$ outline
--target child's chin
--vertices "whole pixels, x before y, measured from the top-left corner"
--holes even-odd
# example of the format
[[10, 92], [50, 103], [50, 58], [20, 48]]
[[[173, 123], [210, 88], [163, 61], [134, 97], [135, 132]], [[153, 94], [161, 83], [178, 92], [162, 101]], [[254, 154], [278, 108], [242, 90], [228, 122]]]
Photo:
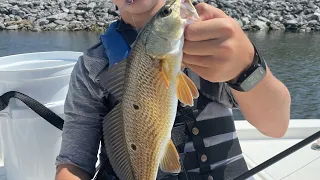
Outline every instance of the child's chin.
[[[130, 2], [134, 2], [130, 4], [125, 4], [125, 9], [124, 7], [122, 11], [124, 11], [133, 14], [142, 14], [148, 12], [156, 6], [158, 2], [164, 1], [160, 4], [158, 4], [158, 5], [165, 4], [165, 2], [166, 0], [133, 0], [128, 0], [129, 3]], [[128, 2], [126, 0], [122, 0], [124, 1]], [[159, 8], [160, 10], [160, 7]]]

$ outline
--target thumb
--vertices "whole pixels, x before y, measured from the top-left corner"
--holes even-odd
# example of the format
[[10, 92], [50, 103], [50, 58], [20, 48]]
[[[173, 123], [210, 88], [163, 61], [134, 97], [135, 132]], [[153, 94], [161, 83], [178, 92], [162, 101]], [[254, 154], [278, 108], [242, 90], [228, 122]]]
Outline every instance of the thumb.
[[223, 11], [213, 6], [203, 2], [198, 4], [195, 7], [202, 21], [203, 21], [216, 18], [224, 18], [228, 17]]

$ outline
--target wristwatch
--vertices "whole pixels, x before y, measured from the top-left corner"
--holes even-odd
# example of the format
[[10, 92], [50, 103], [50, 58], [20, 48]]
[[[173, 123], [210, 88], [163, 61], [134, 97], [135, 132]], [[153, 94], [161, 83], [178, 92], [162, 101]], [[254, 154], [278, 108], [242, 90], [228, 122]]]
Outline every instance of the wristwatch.
[[254, 49], [254, 56], [252, 64], [236, 78], [227, 82], [227, 85], [236, 90], [243, 92], [247, 92], [249, 91], [257, 85], [266, 75], [266, 63], [261, 55], [253, 43], [252, 42]]

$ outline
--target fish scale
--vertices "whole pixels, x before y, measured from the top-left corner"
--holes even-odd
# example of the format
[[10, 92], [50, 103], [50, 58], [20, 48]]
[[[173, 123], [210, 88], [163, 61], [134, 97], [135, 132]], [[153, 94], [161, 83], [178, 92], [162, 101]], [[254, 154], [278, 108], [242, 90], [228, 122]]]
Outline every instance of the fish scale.
[[[157, 71], [154, 71], [153, 66], [152, 59], [144, 58], [139, 62], [145, 66], [136, 66], [140, 69], [136, 71], [140, 72], [142, 73], [136, 74], [139, 80], [138, 83], [134, 82], [128, 84], [128, 99], [133, 96], [136, 96], [135, 92], [141, 92], [141, 95], [137, 101], [140, 107], [138, 111], [133, 110], [130, 107], [131, 101], [124, 100], [124, 104], [128, 103], [124, 112], [128, 111], [128, 116], [136, 115], [137, 117], [141, 117], [141, 119], [134, 119], [123, 117], [127, 120], [124, 124], [133, 124], [137, 127], [141, 127], [139, 130], [133, 127], [129, 126], [125, 126], [127, 137], [128, 144], [132, 143], [137, 142], [136, 138], [138, 135], [139, 142], [142, 144], [136, 144], [137, 148], [137, 155], [131, 156], [134, 164], [138, 163], [136, 167], [143, 166], [146, 162], [151, 161], [155, 161], [155, 153], [161, 149], [152, 147], [155, 142], [163, 141], [161, 136], [154, 134], [154, 132], [157, 132], [155, 127], [161, 127], [160, 123], [154, 122], [149, 122], [155, 120], [155, 116], [159, 119], [168, 119], [168, 112], [164, 111], [163, 113], [159, 111], [164, 104], [160, 104], [159, 94], [163, 97], [170, 97], [169, 91], [160, 91], [159, 86], [155, 87], [160, 83], [153, 83], [157, 76]], [[144, 171], [142, 171], [137, 168], [137, 173], [138, 171], [141, 177], [148, 174], [147, 169]], [[152, 171], [156, 167], [148, 166], [148, 171]], [[162, 122], [162, 125], [166, 125], [166, 122]], [[154, 157], [154, 159], [150, 159], [147, 157]], [[157, 134], [161, 134], [159, 130]], [[154, 84], [154, 87], [149, 85]], [[132, 152], [133, 154], [136, 152]]]

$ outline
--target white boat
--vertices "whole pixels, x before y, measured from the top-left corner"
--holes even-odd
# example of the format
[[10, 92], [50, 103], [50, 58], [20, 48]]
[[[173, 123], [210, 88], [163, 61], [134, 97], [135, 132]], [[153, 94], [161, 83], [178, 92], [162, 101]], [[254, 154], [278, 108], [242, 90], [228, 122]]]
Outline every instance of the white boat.
[[[55, 171], [54, 164], [55, 157], [59, 151], [61, 132], [39, 117], [22, 103], [17, 100], [11, 100], [8, 108], [0, 113], [0, 180], [36, 180], [53, 179]], [[67, 90], [69, 77], [73, 66], [82, 53], [78, 52], [60, 51], [46, 52], [14, 55], [0, 58], [0, 95], [8, 91], [15, 90], [26, 94], [41, 102], [47, 107], [63, 118], [63, 106], [64, 100]], [[264, 136], [246, 121], [240, 120], [235, 121], [238, 137], [239, 137], [244, 156], [250, 169], [255, 167], [272, 157], [301, 141], [320, 130], [320, 119], [290, 119], [289, 129], [283, 138], [275, 139]], [[320, 176], [317, 171], [320, 166], [320, 149], [312, 149], [312, 144], [317, 143], [320, 147], [320, 138], [319, 141], [314, 141], [254, 175], [256, 180], [319, 180]], [[9, 131], [10, 127], [18, 129], [17, 131]], [[24, 138], [26, 134], [30, 135], [30, 138]], [[47, 95], [40, 93], [46, 91]], [[39, 90], [44, 87], [46, 90]], [[5, 165], [3, 159], [6, 159]]]
[[[300, 142], [306, 138], [316, 133], [320, 130], [320, 119], [291, 119], [288, 130], [283, 138], [276, 139], [267, 137], [262, 134], [246, 121], [235, 121], [236, 127], [243, 153], [249, 168], [253, 168], [283, 151]], [[260, 172], [254, 176], [256, 180], [319, 180], [320, 178], [318, 170], [320, 166], [320, 149], [314, 150], [312, 146], [316, 147], [315, 144], [320, 145], [320, 139], [311, 143], [296, 151]]]

